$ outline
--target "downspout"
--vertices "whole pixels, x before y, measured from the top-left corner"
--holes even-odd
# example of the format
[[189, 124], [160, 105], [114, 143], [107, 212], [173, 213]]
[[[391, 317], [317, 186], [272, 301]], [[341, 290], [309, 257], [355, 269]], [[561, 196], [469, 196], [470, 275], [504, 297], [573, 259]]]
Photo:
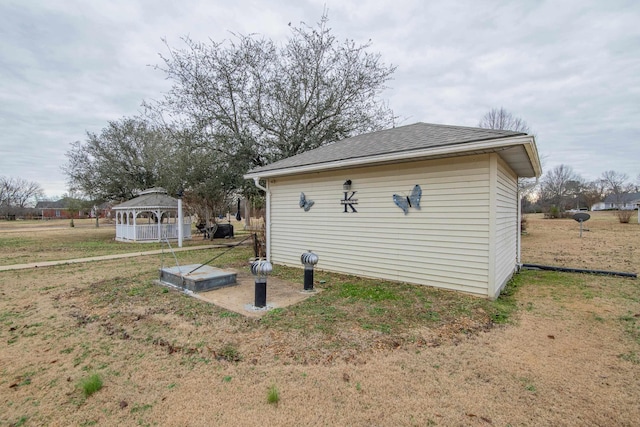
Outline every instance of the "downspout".
[[[266, 257], [267, 261], [270, 261], [271, 245], [271, 232], [270, 228], [271, 222], [271, 216], [270, 212], [271, 208], [271, 197], [270, 192], [268, 188], [263, 186], [259, 183], [259, 177], [254, 177], [254, 183], [256, 187], [264, 191], [266, 195], [265, 220], [265, 227], [266, 249]], [[268, 180], [267, 185], [268, 187]]]
[[521, 219], [522, 211], [521, 207], [522, 203], [522, 194], [518, 185], [517, 196], [517, 204], [518, 202], [517, 211], [517, 254], [516, 269], [518, 272], [521, 268], [521, 250], [522, 228], [522, 217]]

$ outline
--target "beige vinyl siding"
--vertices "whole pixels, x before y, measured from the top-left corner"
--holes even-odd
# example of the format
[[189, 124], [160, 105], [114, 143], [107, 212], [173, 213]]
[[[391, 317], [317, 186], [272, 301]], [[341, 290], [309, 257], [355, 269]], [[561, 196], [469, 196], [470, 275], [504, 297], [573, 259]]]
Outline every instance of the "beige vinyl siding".
[[495, 262], [495, 287], [494, 294], [488, 296], [495, 297], [510, 278], [515, 271], [517, 259], [517, 232], [518, 228], [517, 207], [517, 177], [503, 161], [499, 159], [497, 167], [496, 198], [495, 204], [496, 220], [496, 225], [495, 248], [496, 253]]
[[[271, 261], [277, 264], [300, 266], [300, 255], [307, 250], [313, 250], [320, 258], [317, 268], [337, 272], [435, 286], [484, 295], [488, 295], [490, 211], [489, 154], [446, 159], [357, 168], [332, 172], [313, 173], [269, 180], [271, 195]], [[392, 194], [408, 195], [416, 183], [422, 187], [421, 209], [410, 208], [407, 216], [392, 200]], [[344, 196], [342, 185], [347, 178], [352, 180], [357, 213], [345, 213], [340, 201]], [[299, 206], [300, 191], [316, 203], [307, 213]]]

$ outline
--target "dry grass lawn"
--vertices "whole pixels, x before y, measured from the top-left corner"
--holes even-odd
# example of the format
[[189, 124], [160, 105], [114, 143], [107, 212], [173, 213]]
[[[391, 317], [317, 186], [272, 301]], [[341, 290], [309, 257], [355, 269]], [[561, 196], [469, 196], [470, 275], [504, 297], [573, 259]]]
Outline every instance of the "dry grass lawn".
[[591, 218], [583, 224], [583, 238], [579, 237], [580, 224], [571, 219], [549, 220], [543, 220], [541, 214], [527, 215], [528, 233], [523, 237], [522, 248], [522, 262], [528, 263], [599, 270], [640, 273], [640, 246], [637, 241], [640, 236], [637, 212], [633, 215], [629, 224], [620, 224], [614, 212], [590, 212]]
[[[492, 303], [472, 297], [397, 284], [398, 294], [389, 293], [392, 285], [361, 282], [379, 293], [357, 296], [359, 279], [317, 273], [318, 284], [326, 290], [298, 306], [278, 310], [260, 319], [250, 319], [153, 284], [161, 260], [156, 256], [25, 270], [0, 272], [0, 425], [50, 425], [54, 426], [125, 425], [198, 426], [223, 425], [321, 425], [386, 426], [465, 425], [634, 426], [640, 423], [640, 294], [638, 279], [524, 270], [511, 286], [506, 299]], [[595, 213], [580, 240], [577, 223], [571, 220], [545, 220], [535, 214], [528, 217], [528, 234], [523, 237], [522, 262], [640, 273], [640, 227], [634, 217], [631, 224], [621, 224], [609, 213]], [[30, 254], [22, 242], [33, 238], [30, 230], [3, 232], [0, 225], [0, 264], [55, 257], [55, 251], [35, 243], [41, 254]], [[220, 257], [218, 265], [245, 269], [248, 252]], [[111, 251], [108, 228], [88, 229], [88, 235], [106, 234], [89, 251]], [[507, 324], [494, 323], [491, 313], [508, 304], [516, 304]], [[89, 395], [81, 383], [95, 373], [102, 379], [103, 387]], [[202, 262], [208, 257], [197, 251], [180, 254], [180, 263]], [[281, 278], [301, 281], [301, 271], [281, 270]], [[41, 241], [52, 232], [61, 241], [59, 230], [40, 230]], [[410, 307], [400, 307], [401, 301], [410, 301]], [[70, 255], [60, 248], [60, 259]], [[340, 300], [346, 289], [353, 292]]]

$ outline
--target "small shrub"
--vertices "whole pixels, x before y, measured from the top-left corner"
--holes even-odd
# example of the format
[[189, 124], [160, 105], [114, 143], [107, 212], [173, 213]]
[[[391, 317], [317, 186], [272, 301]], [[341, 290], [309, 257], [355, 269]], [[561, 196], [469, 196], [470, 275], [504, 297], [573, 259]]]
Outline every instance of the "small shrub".
[[103, 382], [99, 374], [94, 374], [80, 381], [79, 386], [83, 393], [85, 397], [88, 397], [100, 390], [103, 386]]
[[217, 353], [217, 360], [225, 360], [231, 362], [237, 362], [242, 361], [243, 357], [235, 346], [231, 344], [227, 344], [221, 348]]
[[629, 210], [618, 210], [617, 212], [616, 210], [616, 215], [618, 218], [620, 223], [624, 223], [626, 224], [630, 222], [631, 215], [635, 213], [635, 211]]
[[267, 401], [270, 405], [271, 404], [277, 405], [280, 399], [279, 392], [278, 388], [274, 385], [273, 385], [269, 388], [267, 396]]

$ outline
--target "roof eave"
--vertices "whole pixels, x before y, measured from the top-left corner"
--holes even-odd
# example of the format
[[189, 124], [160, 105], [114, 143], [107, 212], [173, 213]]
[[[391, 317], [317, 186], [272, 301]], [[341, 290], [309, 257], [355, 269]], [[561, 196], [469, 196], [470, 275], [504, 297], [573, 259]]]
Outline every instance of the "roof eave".
[[535, 136], [529, 136], [530, 141], [526, 144], [522, 144], [527, 152], [530, 161], [534, 170], [535, 176], [533, 177], [539, 178], [542, 174], [542, 168], [539, 156], [535, 142]]
[[244, 175], [244, 179], [263, 179], [281, 176], [330, 170], [352, 167], [366, 166], [412, 160], [459, 156], [500, 151], [502, 149], [520, 145], [525, 148], [535, 176], [541, 176], [541, 168], [533, 135], [520, 135], [519, 136], [489, 140], [485, 140], [473, 143], [457, 144], [440, 147], [391, 153], [373, 156], [335, 161], [263, 171], [251, 172]]

